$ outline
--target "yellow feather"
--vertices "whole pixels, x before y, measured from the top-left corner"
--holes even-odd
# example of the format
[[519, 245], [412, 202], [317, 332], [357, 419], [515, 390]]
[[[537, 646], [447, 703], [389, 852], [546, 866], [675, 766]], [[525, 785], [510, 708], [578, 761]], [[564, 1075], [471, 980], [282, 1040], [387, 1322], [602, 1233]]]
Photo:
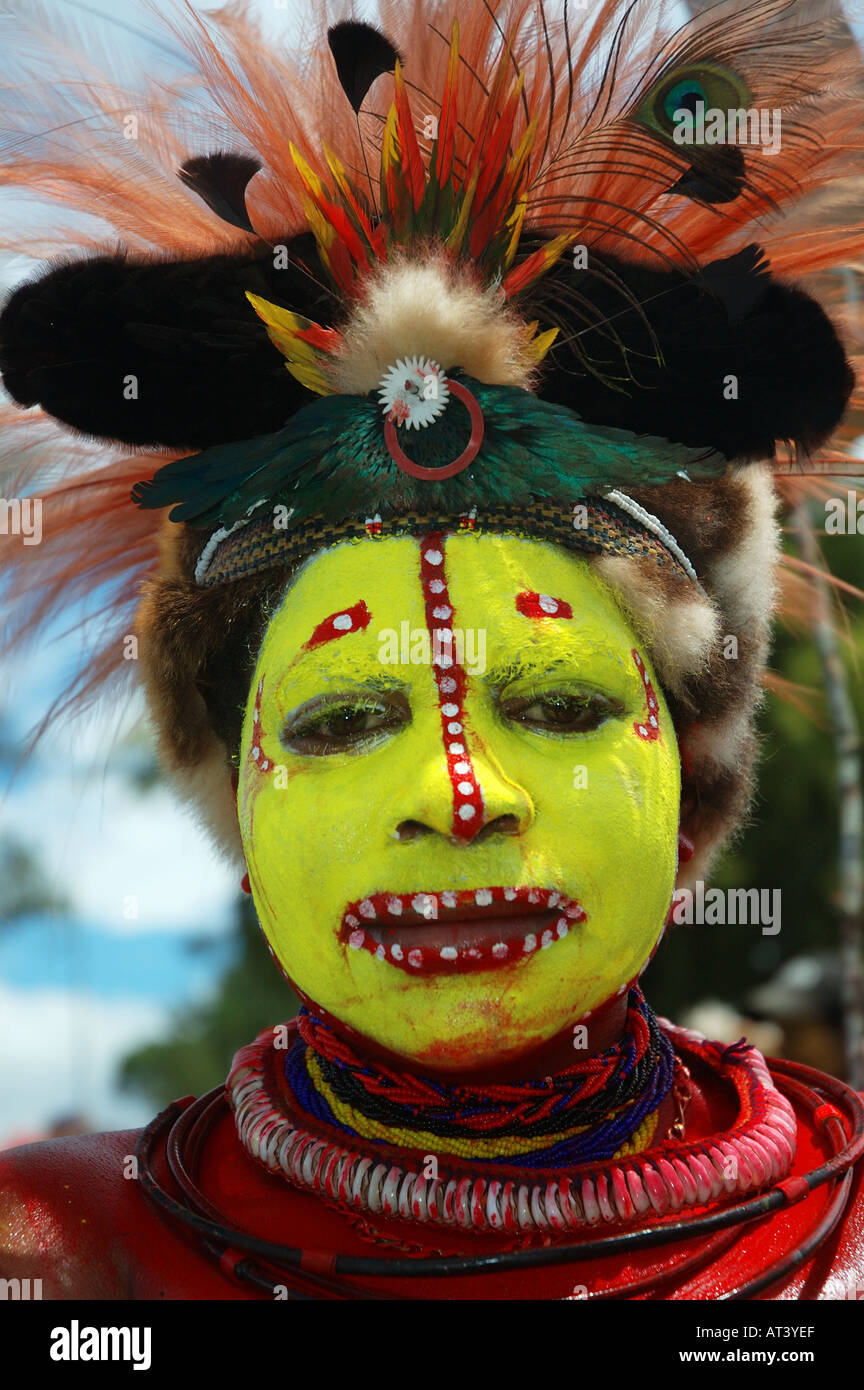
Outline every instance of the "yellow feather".
[[266, 326], [269, 338], [286, 359], [286, 367], [302, 384], [318, 394], [333, 394], [333, 388], [321, 369], [321, 353], [311, 345], [295, 335], [298, 330], [312, 326], [310, 320], [274, 304], [248, 291], [246, 297]]
[[541, 362], [546, 355], [559, 332], [559, 327], [554, 327], [536, 336], [528, 343], [528, 352], [535, 362]]

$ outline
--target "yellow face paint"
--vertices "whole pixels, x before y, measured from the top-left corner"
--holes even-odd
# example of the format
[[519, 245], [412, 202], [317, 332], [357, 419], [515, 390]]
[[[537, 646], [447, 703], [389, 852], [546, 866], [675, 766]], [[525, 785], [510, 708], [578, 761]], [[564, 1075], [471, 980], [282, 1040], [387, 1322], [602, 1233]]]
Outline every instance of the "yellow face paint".
[[296, 577], [261, 646], [243, 728], [238, 807], [253, 895], [263, 928], [285, 973], [314, 1004], [367, 1038], [416, 1065], [469, 1070], [517, 1057], [562, 1032], [620, 991], [639, 973], [660, 936], [675, 882], [680, 769], [671, 719], [647, 658], [610, 592], [585, 561], [539, 541], [466, 534], [344, 543], [311, 559]]

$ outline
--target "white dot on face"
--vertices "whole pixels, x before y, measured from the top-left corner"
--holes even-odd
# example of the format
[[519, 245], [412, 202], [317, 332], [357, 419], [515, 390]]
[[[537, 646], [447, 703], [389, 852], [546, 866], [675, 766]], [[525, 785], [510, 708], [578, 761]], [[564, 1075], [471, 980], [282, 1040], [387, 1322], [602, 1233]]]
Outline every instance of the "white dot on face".
[[333, 628], [340, 631], [346, 631], [351, 629], [353, 625], [353, 620], [350, 614], [346, 613], [336, 616], [333, 620]]
[[430, 591], [437, 594], [443, 592], [445, 586], [444, 581], [438, 578], [431, 579], [428, 586]]
[[478, 906], [486, 906], [492, 903], [492, 892], [488, 889], [481, 889], [474, 892], [475, 902]]
[[441, 694], [451, 694], [455, 692], [457, 686], [457, 682], [453, 677], [445, 676], [440, 679], [438, 683]]
[[370, 919], [374, 919], [375, 915], [375, 907], [369, 899], [365, 899], [358, 905], [358, 911], [361, 916]]
[[256, 761], [260, 758], [261, 752], [260, 748], [256, 745], [252, 750], [252, 756]]
[[656, 716], [652, 714], [650, 717], [649, 722], [651, 726], [656, 728], [658, 722]]
[[448, 732], [453, 735], [460, 734], [463, 730], [463, 726], [459, 721], [456, 721], [448, 723]]
[[450, 669], [453, 665], [453, 658], [448, 655], [441, 655], [435, 657], [435, 664], [444, 669]]
[[647, 737], [647, 731], [645, 727], [639, 724], [637, 731], [641, 737]]
[[375, 953], [376, 958], [383, 961], [386, 957], [386, 953], [383, 944], [379, 944], [376, 948]]
[[556, 600], [549, 596], [544, 594], [539, 596], [539, 606], [543, 612], [551, 615], [558, 612], [558, 604]]
[[541, 940], [541, 949], [546, 949], [551, 946], [553, 939], [552, 930], [546, 930], [542, 933]]
[[476, 812], [474, 807], [470, 805], [461, 805], [458, 810], [458, 815], [460, 819], [467, 821], [474, 818]]
[[461, 795], [466, 796], [472, 795], [474, 789], [473, 784], [469, 781], [460, 781], [457, 785], [457, 790]]
[[397, 961], [401, 961], [403, 958], [403, 950], [400, 944], [397, 942], [391, 945], [391, 957]]
[[449, 753], [454, 756], [459, 756], [463, 755], [465, 751], [464, 746], [460, 743], [451, 743], [449, 746]]
[[508, 944], [501, 942], [493, 944], [492, 951], [493, 956], [498, 959], [505, 959], [509, 953]]
[[465, 776], [471, 772], [471, 766], [469, 762], [461, 761], [454, 764], [454, 772], [459, 776]]
[[388, 912], [392, 915], [397, 916], [401, 915], [402, 909], [402, 903], [398, 898], [392, 897], [394, 898], [388, 898], [387, 905]]
[[415, 948], [408, 952], [408, 961], [411, 966], [417, 968], [421, 967], [423, 963], [423, 954], [421, 950]]
[[437, 920], [438, 908], [436, 897], [432, 894], [417, 894], [412, 899], [412, 906], [414, 910], [428, 920]]
[[448, 718], [453, 718], [459, 713], [459, 708], [457, 704], [451, 703], [446, 703], [442, 705], [442, 714]]
[[556, 924], [556, 932], [559, 938], [563, 938], [568, 935], [569, 929], [569, 924], [566, 918], [559, 918]]
[[452, 609], [448, 606], [444, 605], [433, 608], [433, 618], [444, 621], [452, 615]]
[[458, 951], [455, 947], [451, 947], [447, 947], [441, 948], [440, 955], [442, 959], [451, 961], [458, 959]]
[[446, 890], [440, 894], [441, 900], [445, 907], [453, 909], [457, 904], [457, 895], [454, 891]]
[[529, 934], [524, 938], [523, 949], [525, 953], [531, 953], [536, 949], [537, 943], [536, 936], [533, 934]]
[[365, 941], [365, 932], [361, 929], [352, 931], [349, 937], [349, 946], [355, 950], [361, 949]]
[[439, 550], [434, 549], [430, 549], [425, 552], [425, 559], [427, 563], [436, 566], [442, 563], [443, 556]]

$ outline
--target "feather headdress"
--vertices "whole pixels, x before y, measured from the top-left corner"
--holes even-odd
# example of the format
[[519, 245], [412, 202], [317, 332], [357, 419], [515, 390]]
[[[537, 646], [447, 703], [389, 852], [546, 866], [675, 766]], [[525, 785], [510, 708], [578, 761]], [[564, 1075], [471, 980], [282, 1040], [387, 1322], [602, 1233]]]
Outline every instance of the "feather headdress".
[[[49, 40], [38, 5], [17, 5], [16, 72], [6, 88], [1, 180], [88, 216], [88, 228], [37, 240], [65, 260], [13, 294], [0, 318], [0, 368], [11, 397], [86, 435], [149, 450], [85, 472], [62, 430], [11, 411], [7, 439], [17, 492], [45, 487], [43, 553], [15, 551], [11, 584], [27, 623], [49, 615], [74, 587], [113, 581], [121, 633], [144, 580], [151, 582], [139, 621], [152, 653], [144, 662], [168, 760], [211, 788], [231, 742], [214, 710], [232, 703], [212, 687], [213, 654], [190, 636], [206, 602], [224, 639], [227, 619], [245, 621], [277, 568], [353, 519], [500, 512], [553, 536], [551, 509], [592, 497], [601, 519], [583, 542], [645, 630], [675, 709], [694, 814], [708, 855], [746, 801], [753, 709], [764, 660], [775, 551], [770, 469], [838, 470], [836, 438], [854, 381], [838, 328], [790, 276], [831, 294], [830, 274], [859, 262], [864, 229], [855, 207], [862, 135], [859, 57], [814, 0], [721, 1], [677, 29], [652, 0], [553, 9], [539, 1], [381, 0], [378, 26], [346, 21], [287, 55], [236, 5], [204, 18], [181, 5], [159, 38], [170, 71], [130, 88], [99, 71], [71, 33]], [[740, 633], [742, 655], [733, 674], [714, 653], [718, 632]], [[81, 680], [89, 691], [117, 664], [110, 647]], [[273, 507], [289, 517], [284, 546], [271, 544]], [[655, 543], [673, 562], [664, 579], [647, 554]], [[24, 97], [42, 74], [40, 108]], [[203, 688], [213, 717], [192, 712]]]

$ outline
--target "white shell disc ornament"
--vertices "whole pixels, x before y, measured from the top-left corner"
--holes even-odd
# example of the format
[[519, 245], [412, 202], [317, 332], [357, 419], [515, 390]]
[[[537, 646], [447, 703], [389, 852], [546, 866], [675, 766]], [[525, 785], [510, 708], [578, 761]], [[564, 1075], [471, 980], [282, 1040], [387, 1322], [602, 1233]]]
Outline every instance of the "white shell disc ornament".
[[381, 379], [378, 392], [382, 410], [387, 418], [400, 427], [420, 429], [425, 428], [440, 416], [446, 409], [450, 396], [445, 375], [441, 367], [433, 361], [424, 357], [414, 356], [397, 360], [387, 371]]

